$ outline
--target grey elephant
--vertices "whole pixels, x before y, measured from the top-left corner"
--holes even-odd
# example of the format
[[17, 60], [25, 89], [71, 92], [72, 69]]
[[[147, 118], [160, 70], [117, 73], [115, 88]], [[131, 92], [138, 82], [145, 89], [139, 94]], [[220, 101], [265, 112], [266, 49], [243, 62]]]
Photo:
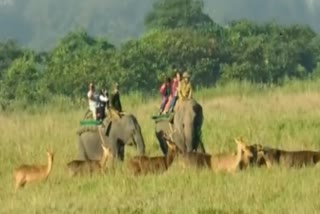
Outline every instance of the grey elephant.
[[156, 124], [155, 133], [160, 145], [163, 154], [166, 154], [168, 149], [163, 137], [164, 134], [170, 135], [170, 133], [174, 133], [172, 135], [174, 141], [182, 152], [198, 151], [205, 153], [205, 149], [201, 137], [201, 130], [203, 122], [203, 113], [202, 106], [197, 102], [193, 99], [180, 101], [179, 105], [177, 109], [172, 118], [164, 119], [160, 120], [156, 120]]
[[124, 160], [125, 145], [132, 144], [137, 148], [139, 155], [145, 154], [145, 146], [144, 139], [141, 132], [141, 128], [135, 116], [129, 114], [116, 119], [107, 118], [103, 121], [102, 125], [90, 127], [81, 127], [77, 132], [79, 136], [78, 144], [79, 150], [78, 159], [82, 160], [86, 159], [95, 160], [99, 160], [102, 155], [102, 148], [100, 143], [103, 143], [107, 147], [111, 149], [114, 159], [122, 161]]

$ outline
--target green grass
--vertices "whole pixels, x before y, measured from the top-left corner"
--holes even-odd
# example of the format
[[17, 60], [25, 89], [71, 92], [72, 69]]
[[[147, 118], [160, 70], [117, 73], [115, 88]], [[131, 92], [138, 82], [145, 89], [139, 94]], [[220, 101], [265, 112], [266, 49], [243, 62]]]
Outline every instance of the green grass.
[[[45, 110], [35, 109], [31, 112], [21, 111], [0, 114], [0, 213], [144, 213], [320, 213], [320, 201], [318, 197], [320, 190], [320, 167], [313, 167], [297, 170], [276, 168], [270, 169], [260, 168], [251, 168], [233, 175], [223, 173], [215, 174], [209, 171], [182, 170], [176, 163], [162, 176], [152, 175], [136, 178], [127, 173], [126, 168], [121, 166], [111, 173], [104, 176], [69, 178], [66, 172], [66, 163], [77, 156], [77, 138], [76, 131], [87, 106], [80, 106], [76, 109], [64, 110], [62, 102], [57, 108], [49, 107]], [[248, 84], [232, 85], [224, 88], [203, 89], [195, 95], [199, 102], [203, 105], [205, 118], [203, 127], [204, 141], [207, 151], [211, 153], [235, 152], [234, 137], [243, 136], [248, 144], [259, 143], [286, 149], [320, 149], [320, 86], [317, 82], [297, 83], [280, 87], [275, 87], [256, 90], [258, 88]], [[52, 173], [46, 183], [32, 184], [13, 195], [12, 170], [21, 163], [46, 163], [45, 150], [52, 147], [56, 154]], [[153, 155], [162, 154], [154, 135], [154, 123], [149, 117], [157, 112], [160, 100], [153, 100], [146, 102], [137, 93], [132, 106], [128, 97], [124, 97], [124, 106], [126, 111], [134, 113], [141, 124], [148, 154]], [[127, 147], [126, 158], [137, 153], [133, 148]]]

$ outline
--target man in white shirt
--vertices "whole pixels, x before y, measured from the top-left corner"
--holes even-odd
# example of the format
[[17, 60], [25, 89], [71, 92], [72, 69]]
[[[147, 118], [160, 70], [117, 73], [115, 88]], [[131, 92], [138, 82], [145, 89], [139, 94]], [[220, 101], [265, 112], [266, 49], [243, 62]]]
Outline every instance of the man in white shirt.
[[97, 108], [96, 103], [95, 94], [94, 94], [95, 92], [93, 83], [90, 83], [89, 86], [89, 90], [87, 94], [88, 100], [89, 108], [93, 115], [93, 119], [96, 120], [96, 106]]

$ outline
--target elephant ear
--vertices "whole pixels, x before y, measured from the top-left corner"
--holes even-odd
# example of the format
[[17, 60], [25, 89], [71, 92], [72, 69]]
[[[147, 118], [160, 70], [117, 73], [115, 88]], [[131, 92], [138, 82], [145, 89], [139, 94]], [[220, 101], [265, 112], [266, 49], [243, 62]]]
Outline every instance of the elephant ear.
[[110, 121], [107, 125], [106, 131], [105, 135], [106, 133], [106, 136], [109, 136], [112, 124], [112, 121]]

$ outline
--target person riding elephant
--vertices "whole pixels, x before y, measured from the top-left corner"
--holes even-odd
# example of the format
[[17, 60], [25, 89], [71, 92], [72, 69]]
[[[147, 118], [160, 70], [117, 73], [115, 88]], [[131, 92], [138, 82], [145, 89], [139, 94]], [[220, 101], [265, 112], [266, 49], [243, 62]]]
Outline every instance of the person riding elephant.
[[178, 92], [180, 81], [181, 75], [179, 71], [177, 70], [176, 70], [173, 76], [171, 88], [171, 95], [172, 99], [171, 99], [169, 107], [168, 112], [173, 112], [174, 110], [174, 108], [178, 99]]
[[107, 105], [108, 99], [108, 97], [106, 95], [106, 91], [105, 89], [101, 89], [99, 93], [98, 99], [96, 103], [96, 118], [98, 121], [102, 121], [106, 116], [105, 113], [105, 109]]
[[120, 99], [119, 87], [118, 83], [115, 83], [114, 89], [111, 95], [111, 107], [112, 107], [119, 112], [123, 112], [122, 107]]
[[188, 72], [186, 71], [185, 71], [182, 76], [182, 80], [181, 81], [178, 88], [178, 94], [180, 102], [182, 100], [191, 99], [192, 97], [192, 86], [190, 80], [190, 76]]
[[96, 118], [96, 112], [97, 102], [96, 104], [97, 100], [97, 95], [95, 93], [95, 87], [93, 83], [90, 83], [89, 86], [89, 91], [87, 92], [87, 96], [88, 100], [89, 110], [91, 111], [93, 119], [95, 120]]
[[123, 162], [124, 158], [124, 148], [126, 144], [133, 143], [138, 151], [139, 155], [145, 154], [145, 146], [144, 139], [141, 132], [141, 128], [135, 116], [131, 114], [127, 114], [115, 119], [108, 117], [104, 118], [102, 125], [91, 127], [90, 128], [86, 127], [81, 127], [78, 131], [79, 138], [78, 143], [79, 150], [78, 159], [82, 160], [86, 159], [95, 160], [100, 160], [102, 153], [101, 142], [107, 147], [111, 149], [114, 158]]
[[198, 151], [205, 153], [205, 149], [201, 137], [201, 131], [203, 120], [203, 113], [202, 106], [197, 102], [193, 99], [188, 100], [184, 100], [180, 102], [180, 106], [174, 114], [172, 120], [171, 119], [156, 121], [155, 133], [160, 145], [163, 154], [167, 154], [167, 146], [165, 141], [163, 137], [164, 134], [170, 135], [172, 133], [173, 140], [177, 145], [182, 152]]

